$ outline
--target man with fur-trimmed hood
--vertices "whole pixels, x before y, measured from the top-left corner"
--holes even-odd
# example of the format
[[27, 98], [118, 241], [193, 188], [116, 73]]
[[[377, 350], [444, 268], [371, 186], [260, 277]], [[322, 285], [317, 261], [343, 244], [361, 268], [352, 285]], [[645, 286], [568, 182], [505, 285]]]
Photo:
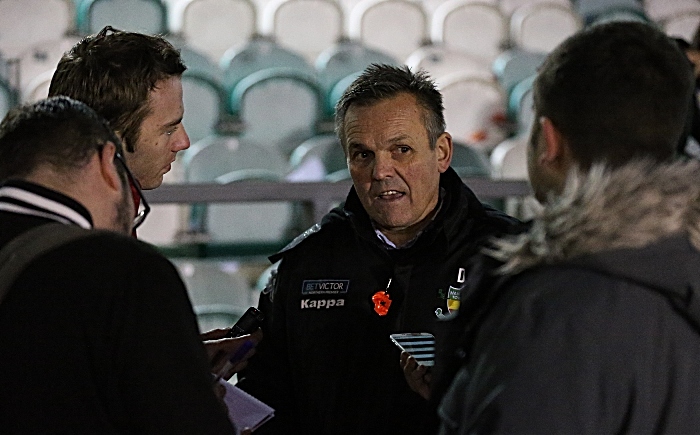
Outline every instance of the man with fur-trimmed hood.
[[[454, 360], [438, 360], [436, 371], [444, 377], [449, 365], [460, 367], [439, 408], [443, 434], [482, 433], [692, 433], [700, 428], [700, 302], [700, 175], [697, 163], [674, 161], [674, 148], [681, 136], [694, 80], [683, 53], [661, 32], [646, 24], [621, 22], [594, 26], [564, 41], [545, 61], [534, 84], [535, 120], [529, 146], [529, 175], [536, 197], [545, 205], [526, 234], [495, 242], [486, 259], [501, 265], [464, 291], [459, 315], [467, 325], [452, 337], [460, 345]], [[443, 396], [433, 388], [434, 401]]]

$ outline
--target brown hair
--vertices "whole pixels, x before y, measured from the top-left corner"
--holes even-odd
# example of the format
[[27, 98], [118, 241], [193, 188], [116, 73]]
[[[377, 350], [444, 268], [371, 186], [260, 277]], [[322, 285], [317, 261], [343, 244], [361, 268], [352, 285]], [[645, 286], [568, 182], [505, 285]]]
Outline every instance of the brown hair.
[[133, 152], [137, 141], [141, 122], [149, 112], [148, 101], [149, 94], [159, 81], [175, 76], [181, 76], [186, 68], [181, 59], [179, 51], [162, 37], [116, 30], [107, 25], [99, 33], [85, 37], [62, 57], [52, 78], [49, 90], [49, 96], [64, 95], [85, 102], [107, 120], [110, 124], [121, 136], [128, 151]]
[[403, 92], [414, 96], [424, 112], [424, 122], [430, 143], [430, 148], [434, 148], [438, 138], [445, 130], [444, 110], [442, 96], [426, 73], [422, 71], [415, 73], [411, 72], [408, 67], [398, 67], [386, 64], [372, 64], [348, 87], [339, 100], [336, 106], [335, 124], [336, 132], [344, 148], [346, 147], [344, 129], [345, 116], [351, 105], [368, 106], [383, 100], [392, 98]]
[[694, 79], [686, 57], [673, 40], [651, 25], [633, 22], [613, 22], [593, 26], [567, 39], [550, 54], [542, 66], [534, 84], [534, 102], [537, 115], [535, 121], [541, 116], [549, 117], [567, 140], [576, 161], [584, 169], [588, 169], [593, 162], [602, 161], [613, 167], [620, 166], [635, 157], [645, 157], [660, 161], [671, 159], [683, 133], [694, 85]]

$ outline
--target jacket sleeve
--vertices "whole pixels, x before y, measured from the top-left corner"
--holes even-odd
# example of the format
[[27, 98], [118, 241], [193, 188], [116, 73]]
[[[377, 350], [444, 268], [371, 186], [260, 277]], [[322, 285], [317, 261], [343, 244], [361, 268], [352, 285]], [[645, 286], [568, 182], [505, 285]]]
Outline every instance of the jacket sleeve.
[[288, 347], [286, 320], [286, 302], [288, 295], [286, 285], [290, 271], [283, 259], [262, 294], [261, 293], [258, 307], [265, 317], [262, 324], [263, 338], [256, 349], [256, 353], [250, 360], [245, 370], [238, 374], [238, 386], [247, 392], [275, 409], [275, 417], [256, 430], [256, 434], [291, 434], [295, 433], [292, 428], [297, 427], [297, 418], [298, 414], [292, 391], [292, 379]]
[[482, 329], [468, 364], [460, 370], [440, 406], [442, 434], [491, 433], [571, 433], [586, 434], [619, 432], [630, 400], [629, 390], [617, 387], [632, 384], [629, 374], [632, 370], [620, 355], [633, 349], [624, 349], [625, 338], [615, 334], [612, 319], [620, 318], [620, 307], [601, 300], [587, 300], [574, 294], [586, 291], [572, 282], [594, 282], [589, 278], [570, 276], [566, 280], [549, 276], [515, 286], [509, 293], [527, 292], [527, 287], [545, 289], [535, 297], [518, 298], [499, 305]]
[[125, 277], [120, 298], [116, 298], [116, 303], [121, 304], [112, 322], [112, 326], [118, 338], [116, 345], [119, 357], [115, 359], [113, 369], [124, 375], [119, 377], [121, 384], [118, 388], [123, 397], [124, 414], [129, 416], [130, 427], [125, 428], [124, 433], [181, 433], [218, 434], [235, 433], [226, 411], [213, 392], [208, 359], [197, 328], [196, 319], [183, 284], [176, 271], [167, 260], [157, 255], [138, 256], [129, 263], [129, 270], [122, 271]]

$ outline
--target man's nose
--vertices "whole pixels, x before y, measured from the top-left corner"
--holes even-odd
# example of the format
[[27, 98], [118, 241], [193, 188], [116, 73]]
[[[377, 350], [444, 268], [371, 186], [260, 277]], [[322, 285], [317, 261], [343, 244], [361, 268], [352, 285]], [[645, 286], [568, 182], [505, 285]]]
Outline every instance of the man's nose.
[[382, 180], [393, 175], [394, 171], [394, 162], [391, 155], [385, 155], [380, 153], [376, 155], [374, 160], [372, 174], [373, 178], [377, 180]]
[[190, 140], [188, 135], [183, 124], [181, 127], [178, 132], [178, 136], [174, 142], [173, 151], [178, 152], [190, 148]]

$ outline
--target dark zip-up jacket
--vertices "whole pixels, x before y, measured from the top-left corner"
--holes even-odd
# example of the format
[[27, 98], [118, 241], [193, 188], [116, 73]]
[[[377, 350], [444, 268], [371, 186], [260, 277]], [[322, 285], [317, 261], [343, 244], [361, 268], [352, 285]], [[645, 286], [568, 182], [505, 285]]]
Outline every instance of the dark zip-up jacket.
[[491, 255], [502, 262], [500, 279], [484, 281], [473, 289], [472, 298], [480, 292], [487, 307], [480, 317], [479, 324], [470, 323], [462, 336], [463, 364], [441, 402], [442, 435], [494, 433], [525, 434], [697, 433], [700, 426], [697, 398], [700, 393], [700, 212], [700, 165], [693, 163], [656, 164], [634, 162], [607, 173], [595, 167], [584, 179], [571, 179], [561, 198], [547, 205], [528, 232], [516, 239], [499, 242]]
[[[448, 313], [447, 298], [459, 298], [449, 292], [460, 287], [468, 273], [468, 259], [479, 250], [480, 245], [493, 236], [512, 229], [518, 221], [481, 204], [450, 168], [441, 178], [442, 204], [436, 217], [410, 248], [396, 250], [387, 248], [379, 239], [353, 188], [344, 205], [331, 211], [324, 219], [270, 259], [281, 262], [270, 292], [261, 296], [260, 307], [266, 316], [263, 341], [241, 377], [240, 386], [276, 409], [276, 418], [261, 428], [261, 433], [348, 434], [368, 434], [423, 433], [433, 427], [433, 412], [424, 400], [409, 389], [399, 366], [400, 350], [390, 341], [389, 334], [408, 332], [432, 332], [438, 315]], [[375, 311], [371, 296], [386, 289], [390, 279], [388, 315], [380, 316]]]
[[[196, 319], [183, 284], [172, 264], [150, 246], [119, 234], [104, 231], [60, 246], [32, 260], [14, 281], [0, 307], [0, 433], [5, 434], [234, 434], [235, 430], [212, 390], [209, 362], [198, 331]], [[86, 228], [92, 227], [91, 215], [84, 207], [72, 199], [36, 184], [13, 180], [0, 187], [0, 248], [30, 229], [56, 221], [72, 226], [84, 221]]]

